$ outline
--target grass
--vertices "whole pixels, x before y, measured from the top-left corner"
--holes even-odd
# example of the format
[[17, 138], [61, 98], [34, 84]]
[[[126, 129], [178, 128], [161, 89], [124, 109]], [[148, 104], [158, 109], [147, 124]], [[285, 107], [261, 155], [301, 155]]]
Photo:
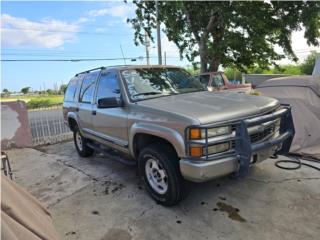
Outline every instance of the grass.
[[16, 101], [18, 100], [26, 102], [27, 106], [28, 109], [32, 109], [40, 107], [45, 107], [56, 104], [62, 104], [63, 102], [63, 95], [39, 95], [35, 96], [29, 95], [23, 95], [21, 96], [15, 96], [13, 97], [1, 98], [2, 103], [3, 102]]

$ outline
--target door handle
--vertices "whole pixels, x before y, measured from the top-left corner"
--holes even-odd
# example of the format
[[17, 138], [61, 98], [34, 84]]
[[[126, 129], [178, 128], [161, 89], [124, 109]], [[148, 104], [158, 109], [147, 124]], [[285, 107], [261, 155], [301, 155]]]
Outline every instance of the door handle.
[[92, 115], [96, 115], [97, 114], [96, 110], [93, 110], [92, 113]]

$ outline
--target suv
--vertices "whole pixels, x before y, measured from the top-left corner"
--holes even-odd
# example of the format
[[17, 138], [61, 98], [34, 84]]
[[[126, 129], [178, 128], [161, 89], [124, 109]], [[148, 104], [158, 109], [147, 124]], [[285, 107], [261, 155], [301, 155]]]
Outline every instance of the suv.
[[223, 90], [234, 91], [240, 93], [245, 93], [249, 94], [251, 92], [252, 88], [251, 83], [241, 84], [236, 81], [234, 81], [230, 82], [224, 72], [209, 72], [207, 73], [203, 73], [199, 75], [195, 75], [194, 77], [200, 81], [203, 85], [207, 87], [209, 91], [219, 90]]
[[252, 96], [229, 92], [210, 92], [197, 80], [185, 71], [177, 67], [161, 66], [116, 66], [112, 67], [103, 67], [76, 74], [71, 80], [66, 90], [63, 107], [64, 119], [74, 134], [75, 147], [81, 157], [89, 157], [95, 149], [103, 149], [108, 148], [115, 149], [131, 157], [132, 161], [136, 162], [150, 195], [160, 204], [168, 206], [176, 204], [186, 196], [189, 181], [196, 182], [203, 182], [218, 177], [231, 174], [235, 176], [245, 176], [249, 170], [249, 166], [266, 159], [271, 155], [279, 153], [283, 154], [288, 153], [294, 133], [290, 108], [286, 106], [281, 106], [277, 100], [268, 97]]

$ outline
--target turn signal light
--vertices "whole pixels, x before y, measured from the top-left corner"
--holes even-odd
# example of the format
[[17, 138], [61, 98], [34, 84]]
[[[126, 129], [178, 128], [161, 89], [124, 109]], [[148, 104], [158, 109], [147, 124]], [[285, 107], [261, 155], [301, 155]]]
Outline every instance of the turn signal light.
[[199, 129], [194, 128], [196, 129], [190, 129], [190, 139], [201, 139], [201, 130]]
[[202, 147], [190, 147], [190, 156], [195, 157], [201, 157], [203, 154]]

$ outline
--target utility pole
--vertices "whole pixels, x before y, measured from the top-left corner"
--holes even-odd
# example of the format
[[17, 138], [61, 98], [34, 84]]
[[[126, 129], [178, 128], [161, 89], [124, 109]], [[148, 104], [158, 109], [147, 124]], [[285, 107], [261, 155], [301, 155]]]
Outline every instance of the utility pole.
[[161, 65], [162, 65], [162, 58], [161, 43], [160, 26], [159, 18], [158, 7], [158, 1], [155, 2], [156, 6], [156, 13], [157, 29], [157, 35], [158, 51], [158, 64]]
[[166, 65], [166, 51], [164, 51], [164, 65]]
[[145, 41], [146, 55], [147, 65], [151, 64], [150, 63], [150, 59], [149, 50], [150, 43], [146, 30], [145, 32]]

